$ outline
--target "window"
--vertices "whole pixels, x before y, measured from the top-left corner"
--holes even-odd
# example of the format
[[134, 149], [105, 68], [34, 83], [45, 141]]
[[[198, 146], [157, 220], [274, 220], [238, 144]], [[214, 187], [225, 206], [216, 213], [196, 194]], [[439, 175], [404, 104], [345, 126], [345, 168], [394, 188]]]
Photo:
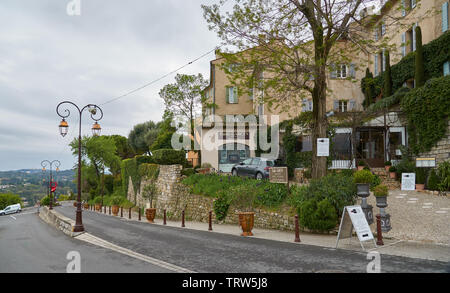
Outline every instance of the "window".
[[254, 96], [253, 98], [254, 94], [254, 91], [252, 87], [250, 90], [249, 88], [249, 99], [252, 100], [253, 100]]
[[378, 56], [379, 55], [374, 55], [374, 75], [377, 76], [378, 76], [379, 72]]
[[342, 101], [339, 101], [339, 106], [338, 111], [341, 112], [347, 112], [347, 105], [348, 101], [344, 100], [340, 100]]
[[339, 65], [337, 69], [337, 78], [346, 78], [347, 76], [347, 65]]
[[261, 102], [258, 106], [258, 116], [260, 116], [264, 115], [264, 104], [262, 103]]
[[238, 92], [237, 87], [233, 87], [229, 86], [230, 87], [226, 87], [226, 99], [227, 103], [233, 104], [238, 103]]
[[403, 34], [402, 32], [401, 39], [401, 45], [402, 53], [402, 57], [405, 57], [406, 55], [406, 32], [404, 32]]
[[302, 135], [298, 137], [297, 138], [295, 149], [295, 152], [303, 152], [312, 151], [312, 137], [309, 135]]
[[386, 31], [386, 27], [384, 23], [381, 23], [380, 29], [381, 31], [381, 36], [385, 35]]
[[312, 100], [308, 100], [304, 99], [302, 102], [302, 107], [303, 111], [312, 111], [313, 109], [313, 104]]
[[331, 155], [334, 160], [350, 160], [351, 158], [351, 133], [336, 133], [332, 138], [332, 146]]
[[443, 66], [443, 75], [445, 76], [450, 75], [450, 61], [448, 61], [444, 63]]
[[260, 158], [253, 158], [252, 163], [251, 161], [251, 165], [259, 165], [261, 160]]

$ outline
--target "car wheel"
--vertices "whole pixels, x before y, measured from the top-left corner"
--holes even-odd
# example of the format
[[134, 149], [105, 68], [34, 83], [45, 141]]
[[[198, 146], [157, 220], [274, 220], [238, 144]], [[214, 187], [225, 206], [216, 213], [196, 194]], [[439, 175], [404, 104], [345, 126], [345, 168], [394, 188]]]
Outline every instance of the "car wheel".
[[263, 178], [263, 177], [262, 173], [258, 172], [256, 175], [256, 179], [258, 180], [262, 180]]
[[238, 174], [237, 175], [237, 171], [238, 170], [234, 169], [232, 171], [232, 176], [237, 176]]

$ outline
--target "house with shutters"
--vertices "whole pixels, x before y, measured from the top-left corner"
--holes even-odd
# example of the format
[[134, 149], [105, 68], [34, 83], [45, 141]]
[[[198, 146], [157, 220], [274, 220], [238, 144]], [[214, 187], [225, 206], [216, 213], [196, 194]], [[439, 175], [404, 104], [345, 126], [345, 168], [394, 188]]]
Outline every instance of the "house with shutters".
[[[210, 84], [204, 89], [203, 118], [213, 114], [221, 119], [202, 124], [201, 129], [202, 144], [201, 149], [201, 162], [210, 164], [217, 170], [228, 173], [233, 165], [256, 155], [255, 150], [249, 145], [251, 130], [247, 127], [242, 130], [225, 128], [225, 115], [234, 115], [237, 120], [252, 114], [258, 117], [278, 115], [277, 123], [297, 117], [301, 112], [312, 111], [313, 104], [311, 98], [293, 99], [284, 107], [277, 108], [269, 107], [263, 101], [264, 92], [259, 91], [257, 87], [250, 89], [241, 89], [231, 83], [223, 67], [225, 60], [221, 57], [220, 52], [216, 52], [216, 58], [210, 62]], [[449, 11], [449, 2], [441, 0], [429, 0], [417, 2], [413, 0], [388, 0], [374, 18], [373, 10], [369, 9], [362, 11], [361, 18], [371, 16], [376, 25], [366, 28], [367, 38], [373, 38], [375, 44], [384, 42], [388, 37], [391, 47], [390, 56], [390, 65], [395, 64], [408, 54], [416, 50], [416, 38], [414, 29], [418, 24], [422, 29], [422, 41], [424, 45], [440, 36], [449, 29], [448, 17]], [[395, 161], [401, 159], [400, 145], [407, 145], [407, 134], [405, 122], [394, 112], [390, 112], [362, 124], [355, 128], [337, 127], [332, 140], [332, 148], [331, 152], [332, 162], [331, 169], [355, 168], [358, 160], [363, 160], [372, 167], [383, 167], [386, 160]], [[348, 64], [333, 64], [327, 75], [327, 92], [326, 111], [335, 117], [349, 113], [365, 111], [363, 105], [365, 97], [360, 84], [367, 68], [376, 76], [383, 74], [386, 68], [385, 49], [374, 52], [360, 52], [359, 56], [353, 56]], [[297, 152], [307, 152], [312, 150], [312, 137], [307, 129], [297, 129]], [[449, 61], [443, 64], [443, 74], [450, 74]], [[403, 20], [396, 25], [386, 21], [393, 17]], [[414, 88], [414, 78], [405, 82], [404, 86]], [[259, 72], [261, 82], [263, 82], [265, 72]], [[342, 40], [338, 46], [346, 47], [346, 41]], [[211, 146], [211, 141], [217, 141], [219, 145]], [[273, 121], [268, 121], [268, 125], [273, 125]], [[204, 141], [204, 137], [212, 138]], [[282, 128], [279, 135], [283, 135]], [[283, 150], [279, 155], [283, 157]]]

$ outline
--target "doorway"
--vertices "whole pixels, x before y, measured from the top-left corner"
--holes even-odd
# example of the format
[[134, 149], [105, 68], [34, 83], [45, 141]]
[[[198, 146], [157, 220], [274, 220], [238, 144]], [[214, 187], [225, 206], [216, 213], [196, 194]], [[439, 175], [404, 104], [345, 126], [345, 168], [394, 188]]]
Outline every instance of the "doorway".
[[358, 160], [362, 160], [366, 162], [372, 168], [380, 168], [384, 167], [385, 155], [385, 147], [384, 149], [385, 141], [384, 127], [365, 127], [363, 128], [358, 128], [356, 132], [356, 151], [357, 149], [356, 157]]

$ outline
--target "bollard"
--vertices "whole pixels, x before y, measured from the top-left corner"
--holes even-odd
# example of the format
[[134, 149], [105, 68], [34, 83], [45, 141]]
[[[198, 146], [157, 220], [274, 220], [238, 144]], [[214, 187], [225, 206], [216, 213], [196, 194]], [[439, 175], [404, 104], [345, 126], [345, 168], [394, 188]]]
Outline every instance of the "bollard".
[[139, 206], [138, 213], [138, 220], [141, 221], [141, 209]]
[[209, 227], [208, 231], [212, 231], [213, 230], [212, 227], [212, 211], [209, 211]]
[[121, 217], [123, 217], [123, 207], [121, 207]]
[[295, 218], [295, 238], [294, 242], [302, 242], [300, 241], [299, 230], [299, 223], [298, 216], [296, 213]]
[[131, 206], [129, 209], [129, 219], [131, 219]]
[[380, 214], [378, 214], [376, 215], [377, 227], [377, 240], [376, 244], [381, 246], [384, 245], [382, 238], [381, 223], [381, 218]]
[[109, 206], [109, 215], [111, 215], [111, 206]]
[[183, 209], [182, 214], [182, 223], [181, 227], [185, 227], [185, 212]]
[[164, 211], [163, 220], [163, 225], [167, 225], [166, 218], [166, 209], [164, 209], [163, 213]]

